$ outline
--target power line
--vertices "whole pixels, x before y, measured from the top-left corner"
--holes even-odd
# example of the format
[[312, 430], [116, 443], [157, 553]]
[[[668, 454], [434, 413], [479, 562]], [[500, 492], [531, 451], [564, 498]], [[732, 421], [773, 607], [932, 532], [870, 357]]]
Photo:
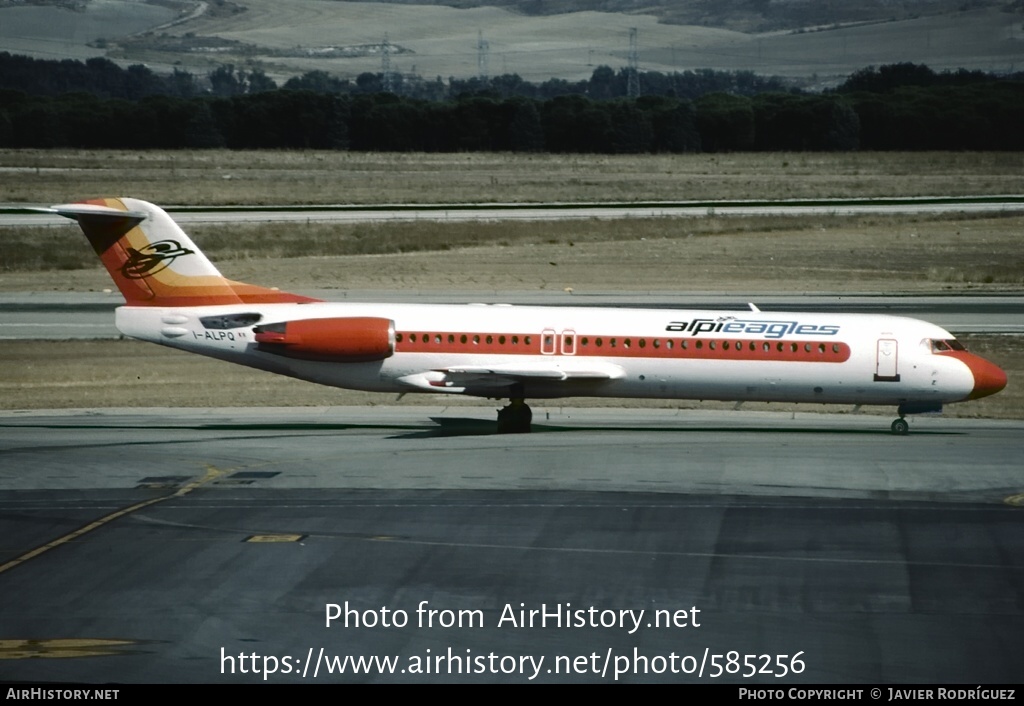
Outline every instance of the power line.
[[478, 77], [482, 82], [486, 82], [489, 77], [489, 44], [487, 40], [483, 39], [482, 30], [478, 30], [477, 58], [478, 70]]
[[630, 28], [629, 43], [628, 68], [627, 95], [630, 98], [636, 98], [640, 96], [639, 70], [638, 42], [637, 36], [638, 32], [636, 27]]
[[381, 49], [382, 72], [383, 80], [383, 92], [394, 93], [394, 84], [391, 70], [390, 49], [390, 45], [387, 33], [385, 33]]

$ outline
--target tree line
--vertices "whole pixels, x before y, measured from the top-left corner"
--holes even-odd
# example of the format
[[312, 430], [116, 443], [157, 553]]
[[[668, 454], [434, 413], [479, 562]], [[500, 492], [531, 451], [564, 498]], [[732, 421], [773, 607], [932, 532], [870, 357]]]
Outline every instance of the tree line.
[[1024, 150], [1024, 81], [1021, 76], [998, 78], [978, 72], [935, 73], [926, 67], [905, 64], [860, 70], [834, 91], [818, 94], [769, 90], [747, 94], [719, 88], [684, 97], [673, 93], [626, 98], [617, 93], [622, 74], [599, 66], [584, 90], [543, 98], [482, 85], [441, 101], [368, 89], [365, 93], [316, 89], [317, 72], [303, 76], [307, 83], [272, 89], [261, 79], [224, 66], [219, 79], [235, 83], [234, 89], [217, 94], [138, 91], [142, 81], [128, 82], [131, 68], [107, 73], [106, 85], [132, 85], [137, 97], [102, 92], [74, 91], [40, 95], [9, 88], [0, 90], [0, 147], [71, 148], [128, 148], [335, 149], [361, 151], [491, 151], [577, 153], [660, 153], [745, 151], [922, 150]]
[[[0, 88], [51, 97], [71, 92], [83, 92], [105, 98], [136, 100], [149, 96], [164, 95], [184, 98], [206, 95], [225, 97], [277, 90], [279, 86], [258, 67], [237, 68], [232, 64], [220, 65], [202, 77], [177, 68], [166, 77], [138, 64], [123, 68], [109, 59], [97, 57], [84, 61], [40, 59], [0, 52]], [[589, 79], [577, 81], [553, 78], [538, 84], [526, 81], [515, 73], [485, 78], [456, 78], [427, 80], [419, 76], [396, 73], [362, 73], [354, 81], [333, 76], [324, 71], [314, 70], [289, 79], [280, 88], [290, 90], [353, 95], [388, 92], [405, 97], [441, 101], [467, 94], [484, 94], [499, 98], [522, 97], [544, 100], [563, 95], [583, 95], [599, 100], [626, 97], [629, 73], [626, 69], [615, 71], [607, 66], [597, 66]], [[787, 84], [779, 77], [762, 77], [751, 71], [722, 71], [700, 69], [669, 74], [642, 71], [638, 76], [642, 95], [665, 95], [693, 99], [710, 92], [724, 92], [747, 95], [788, 90]]]

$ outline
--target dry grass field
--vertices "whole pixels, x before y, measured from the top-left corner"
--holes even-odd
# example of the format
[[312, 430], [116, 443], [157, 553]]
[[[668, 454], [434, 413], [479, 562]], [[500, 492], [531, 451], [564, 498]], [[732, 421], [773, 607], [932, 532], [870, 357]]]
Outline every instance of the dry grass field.
[[[1024, 214], [920, 216], [725, 218], [710, 213], [703, 218], [596, 220], [538, 223], [418, 223], [300, 227], [271, 224], [193, 227], [192, 236], [230, 278], [297, 291], [337, 289], [339, 299], [349, 290], [456, 291], [572, 291], [574, 297], [596, 292], [735, 293], [740, 304], [758, 293], [799, 292], [964, 293], [1019, 292], [1024, 285]], [[133, 194], [161, 203], [247, 204], [330, 201], [379, 202], [679, 199], [679, 188], [698, 192], [689, 199], [1024, 193], [1024, 156], [995, 154], [831, 155], [777, 154], [630, 158], [484, 155], [355, 155], [331, 153], [92, 153], [0, 152], [0, 167], [20, 176], [0, 183], [5, 200], [46, 204], [105, 194]], [[328, 389], [132, 341], [46, 342], [44, 358], [38, 342], [1, 341], [0, 408], [147, 406], [389, 404], [393, 397]], [[0, 291], [100, 291], [112, 285], [74, 225], [56, 228], [0, 230]], [[952, 415], [1024, 417], [1024, 393], [1014, 383], [1024, 377], [1024, 342], [1016, 337], [968, 337], [968, 345], [1002, 365], [1010, 373], [1010, 388], [992, 398], [948, 409]], [[494, 406], [494, 402], [410, 395], [402, 403]], [[572, 399], [566, 404], [688, 406], [692, 403]], [[348, 187], [347, 198], [331, 197], [341, 183]], [[371, 187], [387, 183], [387, 194]]]
[[761, 153], [615, 156], [587, 155], [437, 154], [238, 151], [140, 151], [0, 150], [0, 202], [46, 205], [102, 196], [132, 196], [163, 205], [248, 205], [424, 203], [658, 201], [929, 196], [1024, 194], [1024, 153]]
[[[231, 277], [291, 288], [524, 289], [738, 291], [840, 291], [935, 292], [1019, 289], [1024, 281], [1020, 214], [980, 217], [964, 215], [927, 216], [726, 218], [709, 213], [705, 218], [533, 223], [403, 223], [383, 225], [256, 225], [195, 227], [192, 235]], [[322, 152], [68, 152], [28, 150], [0, 152], [0, 169], [11, 177], [0, 182], [0, 202], [44, 205], [104, 195], [131, 195], [161, 204], [230, 205], [343, 203], [576, 202], [1024, 194], [1024, 154], [968, 153], [734, 154], [630, 157], [474, 154], [419, 155]], [[8, 291], [41, 288], [102, 289], [110, 285], [75, 226], [0, 231], [0, 288]], [[59, 275], [43, 280], [34, 270], [59, 270]]]
[[[1024, 213], [993, 217], [954, 215], [938, 217], [812, 217], [586, 220], [581, 221], [469, 223], [418, 222], [377, 225], [284, 225], [196, 226], [189, 229], [199, 246], [233, 279], [299, 291], [330, 289], [432, 291], [572, 290], [577, 294], [612, 291], [707, 292], [795, 292], [968, 293], [1020, 291], [1024, 283], [1024, 254], [1020, 248]], [[101, 291], [112, 285], [76, 226], [70, 223], [62, 228], [0, 230], [0, 291]]]

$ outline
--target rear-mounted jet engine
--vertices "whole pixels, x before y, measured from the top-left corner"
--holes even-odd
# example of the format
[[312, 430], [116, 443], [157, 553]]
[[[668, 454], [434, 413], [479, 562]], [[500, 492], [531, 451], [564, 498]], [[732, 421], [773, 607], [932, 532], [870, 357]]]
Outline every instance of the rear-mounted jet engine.
[[297, 359], [342, 362], [366, 362], [386, 359], [394, 353], [395, 345], [394, 322], [388, 319], [373, 317], [343, 317], [339, 318], [304, 319], [260, 325], [253, 329], [259, 350]]

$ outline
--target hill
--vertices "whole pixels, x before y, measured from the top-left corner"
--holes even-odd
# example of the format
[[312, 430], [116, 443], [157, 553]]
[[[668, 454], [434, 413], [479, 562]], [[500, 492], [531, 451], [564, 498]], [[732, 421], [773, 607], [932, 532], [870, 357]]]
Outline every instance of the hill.
[[581, 12], [594, 12], [630, 15], [651, 15], [668, 24], [706, 26], [748, 33], [759, 33], [861, 23], [907, 20], [962, 11], [989, 8], [1005, 8], [1012, 11], [1014, 3], [997, 0], [874, 0], [860, 0], [854, 3], [831, 0], [485, 0], [366, 0], [370, 2], [412, 5], [439, 5], [463, 9], [491, 6], [504, 8], [527, 16], [548, 16]]
[[258, 65], [278, 81], [315, 69], [351, 79], [365, 72], [380, 72], [385, 62], [382, 49], [386, 37], [390, 70], [429, 78], [513, 74], [534, 82], [554, 77], [577, 80], [589, 77], [596, 66], [622, 67], [628, 64], [630, 27], [637, 29], [640, 70], [668, 72], [707, 68], [800, 78], [809, 87], [832, 85], [864, 66], [909, 62], [926, 64], [937, 70], [963, 68], [1005, 73], [1024, 67], [1024, 1], [985, 0], [876, 0], [854, 3], [826, 0], [492, 0], [485, 7], [476, 0], [422, 0], [411, 2], [348, 2], [317, 0], [212, 0], [203, 3], [163, 0], [158, 5], [120, 0], [79, 0], [75, 3], [5, 5], [0, 1], [0, 45], [8, 51], [46, 58], [80, 58], [103, 55], [125, 64], [140, 63], [169, 72], [174, 66], [202, 74], [221, 64]]

